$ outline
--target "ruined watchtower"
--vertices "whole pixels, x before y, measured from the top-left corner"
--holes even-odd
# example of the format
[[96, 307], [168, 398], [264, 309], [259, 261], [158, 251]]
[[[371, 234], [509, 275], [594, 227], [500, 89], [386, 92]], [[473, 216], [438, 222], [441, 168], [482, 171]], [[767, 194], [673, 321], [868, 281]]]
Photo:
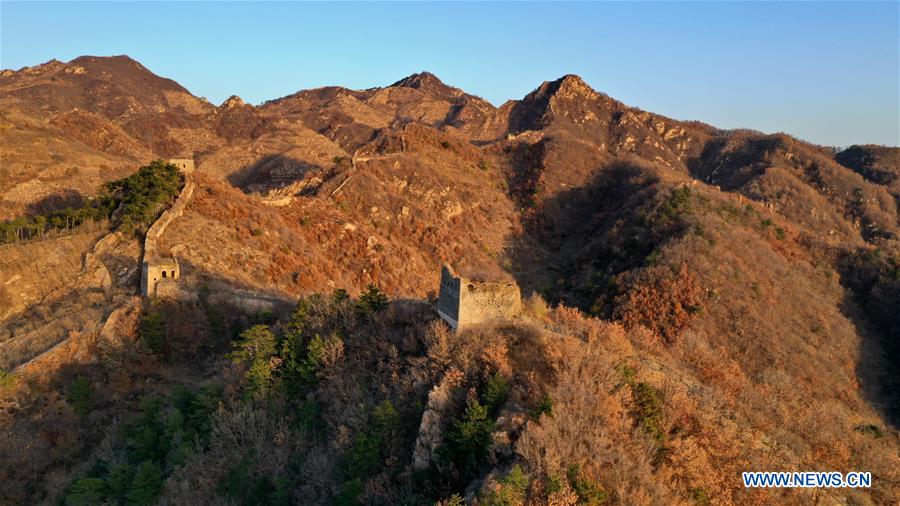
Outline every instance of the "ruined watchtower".
[[193, 174], [195, 167], [193, 159], [169, 159], [166, 163], [176, 166], [184, 175], [188, 176]]
[[143, 262], [141, 282], [141, 294], [144, 296], [161, 296], [167, 289], [169, 284], [174, 285], [177, 279], [180, 278], [180, 269], [177, 260], [173, 258], [157, 257], [147, 259]]
[[437, 307], [438, 313], [455, 331], [470, 325], [491, 321], [512, 319], [520, 313], [522, 307], [520, 290], [516, 283], [511, 281], [487, 282], [458, 276], [449, 265], [444, 265], [441, 271], [440, 291]]

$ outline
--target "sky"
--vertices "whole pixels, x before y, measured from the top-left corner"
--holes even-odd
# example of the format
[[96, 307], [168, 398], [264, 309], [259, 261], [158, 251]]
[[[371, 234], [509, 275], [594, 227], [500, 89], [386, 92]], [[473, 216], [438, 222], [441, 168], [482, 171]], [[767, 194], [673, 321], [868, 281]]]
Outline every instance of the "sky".
[[844, 146], [859, 143], [900, 145], [900, 2], [793, 2], [489, 3], [241, 3], [237, 2], [179, 3], [66, 3], [11, 2], [0, 0], [0, 67], [16, 69], [55, 59], [67, 61], [81, 55], [127, 54], [157, 74], [174, 79], [197, 95], [219, 103], [234, 93], [254, 105], [308, 88], [330, 85], [363, 88], [387, 85], [417, 71], [428, 70], [446, 82], [497, 104], [521, 98], [543, 82], [574, 72], [595, 89], [633, 106], [678, 119], [703, 121], [721, 128], [750, 128], [767, 132], [782, 131], [821, 145]]

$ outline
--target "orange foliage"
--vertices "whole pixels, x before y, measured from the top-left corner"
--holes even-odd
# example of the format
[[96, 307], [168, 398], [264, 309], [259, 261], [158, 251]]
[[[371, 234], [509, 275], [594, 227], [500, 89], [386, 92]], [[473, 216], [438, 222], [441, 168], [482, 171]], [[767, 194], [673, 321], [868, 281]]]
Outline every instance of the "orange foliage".
[[635, 272], [630, 271], [616, 279], [621, 292], [615, 297], [614, 318], [623, 322], [627, 328], [643, 325], [654, 331], [668, 344], [674, 343], [679, 334], [690, 322], [692, 315], [702, 309], [701, 288], [696, 277], [683, 263], [676, 271], [662, 265]]

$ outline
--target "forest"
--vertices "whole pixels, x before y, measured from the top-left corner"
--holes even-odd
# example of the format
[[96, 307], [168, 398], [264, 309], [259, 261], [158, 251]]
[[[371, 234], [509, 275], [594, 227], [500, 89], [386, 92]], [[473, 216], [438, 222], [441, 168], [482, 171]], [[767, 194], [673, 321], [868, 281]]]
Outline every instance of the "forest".
[[156, 160], [128, 177], [106, 183], [96, 197], [85, 200], [80, 207], [71, 207], [0, 222], [0, 244], [16, 243], [43, 238], [49, 235], [71, 232], [86, 224], [94, 224], [108, 219], [111, 230], [120, 230], [126, 233], [141, 233], [153, 222], [163, 206], [173, 200], [183, 184], [182, 176], [176, 167], [161, 160]]

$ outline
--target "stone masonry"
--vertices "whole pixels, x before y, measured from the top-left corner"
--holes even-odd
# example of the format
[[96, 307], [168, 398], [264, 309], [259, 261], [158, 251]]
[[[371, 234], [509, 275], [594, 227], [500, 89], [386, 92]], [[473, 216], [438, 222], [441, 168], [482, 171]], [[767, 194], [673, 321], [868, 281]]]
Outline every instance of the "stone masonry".
[[488, 282], [478, 281], [459, 276], [448, 265], [442, 266], [439, 297], [437, 307], [438, 314], [456, 331], [472, 325], [493, 321], [511, 320], [521, 313], [522, 306], [520, 290], [515, 282]]
[[177, 167], [181, 172], [187, 176], [192, 175], [195, 169], [195, 167], [193, 159], [170, 159], [166, 162]]

